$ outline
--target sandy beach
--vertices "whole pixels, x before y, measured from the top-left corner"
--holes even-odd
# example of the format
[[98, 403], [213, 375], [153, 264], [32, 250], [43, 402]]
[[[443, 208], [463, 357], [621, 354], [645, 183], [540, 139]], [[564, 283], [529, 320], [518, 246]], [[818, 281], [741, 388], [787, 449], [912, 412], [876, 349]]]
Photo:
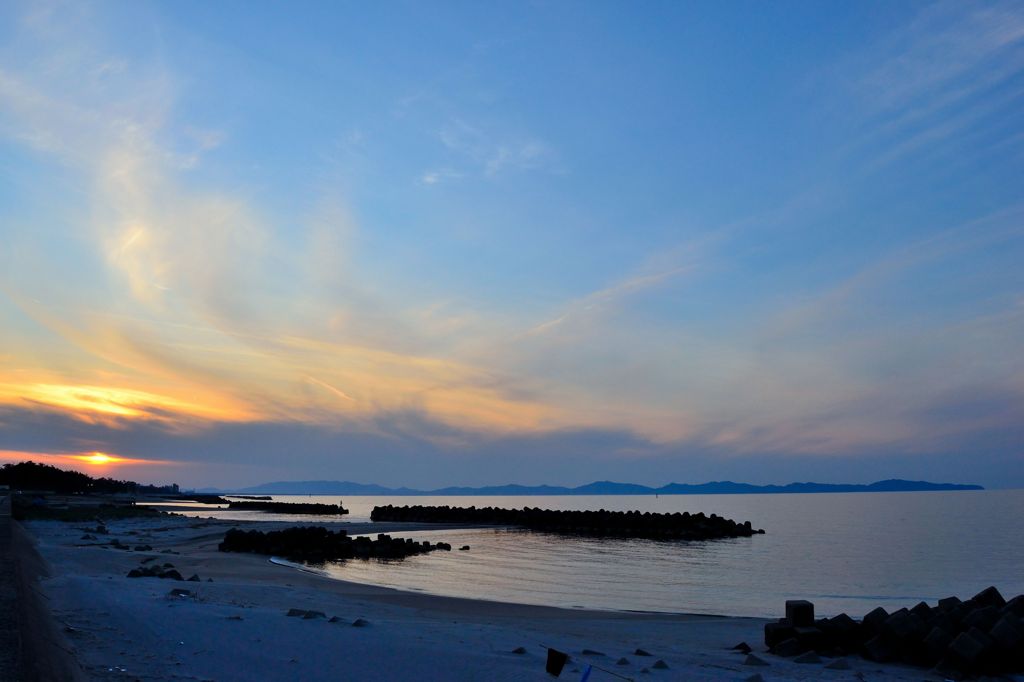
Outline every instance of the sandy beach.
[[[64, 651], [85, 680], [553, 680], [544, 670], [546, 644], [573, 656], [560, 679], [579, 680], [588, 663], [632, 679], [695, 680], [743, 680], [760, 673], [765, 680], [850, 679], [895, 680], [940, 679], [920, 670], [849, 659], [851, 670], [828, 670], [821, 664], [799, 664], [767, 654], [761, 638], [764, 619], [570, 610], [440, 597], [339, 581], [273, 563], [263, 556], [220, 553], [216, 547], [228, 528], [244, 524], [168, 516], [155, 519], [132, 519], [107, 523], [109, 534], [83, 541], [85, 524], [35, 521], [24, 524], [44, 563], [37, 587], [54, 620], [57, 652]], [[201, 582], [126, 577], [127, 572], [146, 562], [171, 563], [185, 578], [198, 573]], [[344, 523], [350, 534], [388, 532], [398, 535], [412, 526]], [[745, 656], [728, 649], [743, 640], [770, 665], [745, 666]], [[115, 538], [129, 546], [150, 545], [151, 551], [123, 551], [104, 545]], [[288, 617], [291, 608], [322, 612], [326, 618]], [[590, 680], [620, 679], [595, 668]], [[173, 589], [191, 590], [195, 596], [170, 596]], [[649, 657], [634, 655], [638, 648], [651, 653]], [[669, 667], [652, 667], [660, 659]], [[360, 618], [366, 626], [352, 626]]]

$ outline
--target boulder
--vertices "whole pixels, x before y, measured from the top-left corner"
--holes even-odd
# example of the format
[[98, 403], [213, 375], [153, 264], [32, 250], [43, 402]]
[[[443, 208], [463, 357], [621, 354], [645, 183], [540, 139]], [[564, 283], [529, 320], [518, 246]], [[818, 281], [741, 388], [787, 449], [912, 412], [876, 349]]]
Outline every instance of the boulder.
[[865, 642], [863, 649], [863, 653], [866, 658], [880, 663], [884, 663], [896, 661], [899, 656], [898, 650], [891, 644], [887, 638], [882, 635], [878, 635]]
[[159, 578], [164, 579], [172, 579], [178, 581], [182, 581], [184, 580], [181, 574], [175, 569], [170, 569], [159, 574]]
[[927, 627], [923, 621], [907, 609], [901, 609], [891, 614], [883, 625], [881, 635], [892, 649], [896, 659], [913, 664], [922, 664], [926, 661], [925, 651], [922, 641], [927, 631]]
[[1022, 629], [1018, 620], [1014, 618], [1010, 613], [1003, 616], [991, 629], [989, 633], [997, 646], [1006, 651], [1011, 652], [1019, 652], [1024, 649], [1024, 629]]
[[966, 629], [977, 628], [984, 632], [988, 632], [1001, 618], [1000, 607], [993, 605], [978, 608], [973, 611], [963, 619], [963, 625]]
[[828, 644], [850, 652], [857, 650], [862, 642], [860, 625], [846, 613], [842, 613], [828, 620], [828, 625], [824, 631]]
[[827, 669], [834, 670], [850, 670], [851, 666], [847, 660], [843, 658], [838, 658], [823, 666]]
[[794, 638], [796, 634], [795, 630], [792, 625], [788, 620], [783, 619], [777, 622], [771, 623], [766, 623], [764, 627], [765, 643], [767, 647], [771, 648], [788, 639]]
[[931, 656], [936, 662], [941, 659], [944, 652], [948, 649], [954, 638], [953, 634], [942, 628], [937, 626], [932, 628], [928, 635], [925, 637], [924, 646]]
[[746, 654], [752, 652], [752, 647], [745, 642], [741, 642], [733, 647], [730, 649], [736, 651]]
[[621, 666], [625, 666], [630, 664], [629, 660], [624, 657], [622, 657], [616, 661], [616, 665]]
[[753, 654], [748, 654], [743, 661], [743, 665], [752, 666], [767, 666], [771, 665], [768, 662]]
[[658, 659], [651, 667], [655, 669], [668, 669], [669, 667], [667, 663], [663, 659]]
[[809, 627], [814, 625], [814, 606], [812, 602], [805, 600], [786, 600], [785, 605], [786, 619], [792, 623], [794, 627]]
[[1007, 603], [996, 587], [991, 586], [986, 588], [974, 596], [971, 600], [980, 606], [993, 606], [1000, 608]]
[[366, 627], [370, 625], [369, 621], [362, 618], [357, 618], [352, 624], [353, 627]]
[[189, 579], [188, 577], [188, 581], [193, 582], [201, 582], [201, 580], [198, 574], [193, 574]]
[[306, 611], [305, 609], [301, 609], [291, 608], [286, 614], [286, 616], [291, 617], [301, 617], [305, 615]]
[[546, 672], [555, 677], [559, 677], [565, 666], [569, 662], [570, 658], [566, 653], [554, 649], [548, 648], [546, 660]]
[[952, 596], [944, 599], [940, 599], [938, 603], [938, 608], [940, 611], [947, 612], [959, 606], [962, 602], [957, 596]]
[[959, 630], [964, 619], [978, 606], [972, 602], [963, 602], [943, 613], [942, 617], [947, 618], [953, 625], [954, 629]]
[[964, 670], [973, 670], [977, 668], [990, 647], [989, 643], [983, 635], [985, 635], [975, 628], [969, 631], [960, 633], [953, 641], [949, 648], [949, 652], [958, 665]]
[[888, 612], [883, 607], [878, 607], [873, 610], [864, 616], [862, 620], [862, 628], [872, 635], [880, 633], [885, 622], [889, 616]]
[[960, 628], [957, 620], [953, 618], [950, 614], [936, 610], [936, 615], [930, 620], [930, 624], [933, 628], [937, 627], [947, 632], [954, 633], [958, 632]]
[[825, 638], [821, 630], [817, 627], [795, 627], [796, 638], [804, 650], [816, 650], [820, 648], [824, 648], [825, 642]]
[[922, 601], [909, 610], [912, 614], [925, 621], [929, 620], [933, 617], [932, 609], [926, 602]]
[[1012, 613], [1020, 617], [1024, 617], [1024, 595], [1018, 595], [1007, 602], [1007, 603], [1002, 610], [1003, 613]]
[[906, 609], [901, 609], [891, 614], [885, 621], [880, 632], [894, 644], [903, 644], [921, 638], [921, 634], [924, 629], [924, 625], [918, 617]]
[[638, 648], [634, 651], [634, 655], [638, 656], [649, 657], [653, 655], [643, 649], [639, 648]]
[[512, 654], [521, 655], [525, 654], [528, 652], [527, 651], [524, 647], [520, 646], [511, 651]]
[[303, 619], [307, 619], [326, 618], [326, 614], [323, 612], [312, 610], [307, 610], [302, 616]]
[[780, 643], [770, 650], [772, 653], [779, 656], [786, 657], [796, 656], [808, 650], [797, 638], [791, 638]]

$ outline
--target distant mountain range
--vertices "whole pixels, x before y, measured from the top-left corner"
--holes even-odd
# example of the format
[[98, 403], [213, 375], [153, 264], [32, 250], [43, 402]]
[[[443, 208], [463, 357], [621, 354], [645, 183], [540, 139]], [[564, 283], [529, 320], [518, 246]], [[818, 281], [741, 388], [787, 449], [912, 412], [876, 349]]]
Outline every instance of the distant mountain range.
[[194, 492], [209, 493], [271, 494], [407, 496], [499, 496], [586, 495], [669, 495], [726, 494], [840, 493], [983, 490], [982, 486], [891, 479], [868, 484], [826, 484], [810, 482], [763, 486], [725, 481], [694, 484], [671, 483], [658, 488], [635, 484], [600, 481], [577, 487], [508, 485], [479, 487], [449, 487], [432, 490], [421, 490], [404, 487], [390, 488], [373, 484], [363, 484], [345, 481], [307, 481], [275, 482], [234, 490], [206, 488]]

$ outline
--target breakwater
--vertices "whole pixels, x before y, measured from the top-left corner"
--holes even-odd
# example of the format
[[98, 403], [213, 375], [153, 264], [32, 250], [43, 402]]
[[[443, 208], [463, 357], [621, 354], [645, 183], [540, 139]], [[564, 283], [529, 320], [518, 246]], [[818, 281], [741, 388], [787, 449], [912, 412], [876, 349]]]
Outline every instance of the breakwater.
[[537, 508], [509, 509], [491, 507], [409, 506], [375, 506], [371, 513], [371, 521], [443, 523], [453, 524], [514, 526], [526, 529], [560, 534], [599, 537], [637, 538], [661, 540], [705, 540], [738, 537], [746, 537], [765, 532], [753, 528], [749, 521], [740, 523], [714, 514], [666, 513], [639, 512], [546, 510]]
[[1024, 672], [1024, 594], [1006, 601], [995, 587], [990, 587], [964, 601], [954, 596], [939, 600], [934, 606], [922, 601], [911, 608], [902, 608], [890, 613], [879, 606], [858, 621], [843, 613], [832, 618], [814, 619], [814, 604], [805, 600], [786, 601], [786, 617], [765, 626], [765, 642], [772, 653], [782, 656], [797, 656], [797, 662], [812, 662], [817, 653], [829, 656], [858, 655], [882, 663], [900, 662], [925, 667], [933, 667], [937, 673], [947, 678], [961, 679], [965, 675], [1016, 673]]
[[294, 503], [248, 500], [243, 501], [230, 501], [228, 507], [232, 510], [260, 511], [287, 514], [334, 515], [341, 515], [349, 513], [341, 504], [303, 503]]
[[352, 559], [402, 559], [406, 557], [438, 550], [451, 551], [451, 546], [447, 543], [416, 542], [411, 539], [394, 538], [386, 534], [378, 534], [376, 540], [365, 536], [351, 537], [344, 530], [332, 531], [322, 527], [295, 527], [282, 530], [266, 532], [230, 529], [218, 547], [221, 552], [255, 553], [283, 557], [291, 560], [318, 563], [326, 561]]
[[170, 498], [172, 499], [195, 502], [203, 504], [219, 505], [220, 504], [229, 504], [229, 500], [219, 495], [213, 494], [191, 494]]

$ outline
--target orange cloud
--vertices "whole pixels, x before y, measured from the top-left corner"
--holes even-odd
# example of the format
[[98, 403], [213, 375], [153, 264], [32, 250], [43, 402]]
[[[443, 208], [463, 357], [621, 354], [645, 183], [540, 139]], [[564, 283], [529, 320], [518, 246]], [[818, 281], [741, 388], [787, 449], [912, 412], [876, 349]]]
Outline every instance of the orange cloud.
[[182, 416], [186, 416], [223, 421], [236, 421], [247, 418], [246, 412], [241, 406], [210, 401], [203, 401], [201, 394], [187, 399], [124, 387], [49, 383], [25, 383], [21, 384], [0, 384], [0, 403], [14, 404], [28, 402], [59, 410], [84, 421], [115, 424], [118, 419], [132, 420], [141, 419], [171, 422]]

